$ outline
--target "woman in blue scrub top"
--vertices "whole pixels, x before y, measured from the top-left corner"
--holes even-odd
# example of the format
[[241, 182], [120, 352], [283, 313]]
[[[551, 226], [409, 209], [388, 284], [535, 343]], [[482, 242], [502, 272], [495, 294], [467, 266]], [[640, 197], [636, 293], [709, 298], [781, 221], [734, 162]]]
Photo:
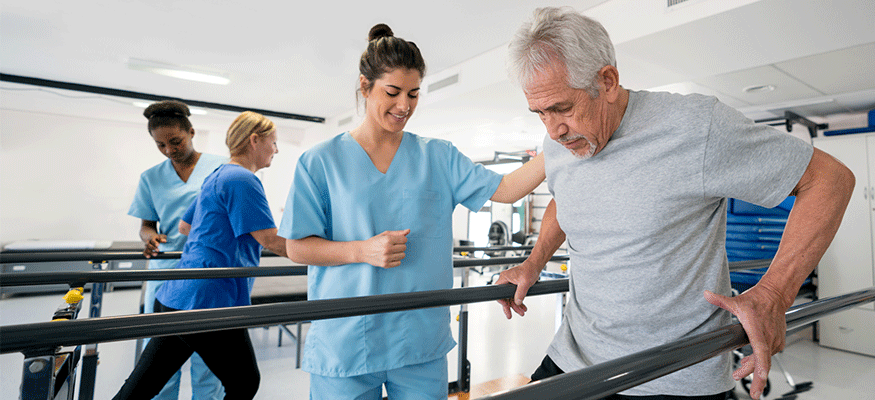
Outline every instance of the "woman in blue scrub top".
[[[128, 214], [142, 220], [139, 235], [145, 244], [144, 255], [149, 259], [160, 251], [181, 251], [187, 237], [178, 232], [179, 219], [192, 203], [199, 192], [204, 179], [218, 167], [228, 161], [227, 157], [197, 152], [191, 143], [195, 132], [189, 119], [190, 111], [186, 104], [176, 101], [168, 100], [152, 104], [143, 112], [148, 121], [148, 130], [159, 150], [167, 159], [142, 173], [136, 194]], [[209, 370], [198, 355], [194, 354], [191, 360], [192, 399], [221, 399], [224, 393], [221, 383]], [[177, 400], [179, 391], [181, 371], [176, 372], [155, 400]], [[147, 281], [144, 297], [144, 313], [152, 313], [156, 292], [165, 281]], [[149, 262], [148, 269], [163, 269], [174, 268], [179, 261], [175, 259], [156, 259]]]
[[[180, 231], [189, 236], [177, 268], [218, 268], [258, 266], [263, 247], [281, 256], [286, 256], [285, 239], [278, 236], [261, 181], [253, 173], [270, 165], [276, 151], [277, 134], [273, 123], [262, 115], [248, 111], [241, 114], [230, 126], [226, 140], [231, 154], [230, 163], [221, 166], [205, 179], [201, 193], [185, 213], [180, 224]], [[226, 399], [252, 399], [259, 388], [260, 378], [254, 351], [246, 328], [221, 331], [151, 338], [132, 373], [114, 399], [151, 399], [192, 354], [198, 353], [209, 368], [223, 383]], [[250, 288], [248, 278], [217, 278], [166, 281], [156, 294], [155, 309], [160, 312], [250, 305]]]
[[[368, 47], [360, 59], [360, 92], [365, 101], [366, 115], [360, 126], [313, 147], [300, 157], [278, 233], [287, 239], [287, 252], [293, 261], [308, 264], [308, 300], [326, 299], [451, 288], [453, 283], [451, 215], [457, 203], [477, 212], [488, 199], [511, 204], [530, 192], [545, 179], [541, 155], [511, 174], [503, 177], [473, 162], [447, 141], [421, 137], [403, 130], [416, 107], [426, 64], [415, 44], [395, 37], [387, 25], [380, 24], [371, 29]], [[446, 399], [448, 390], [447, 354], [455, 344], [451, 336], [449, 308], [444, 307], [347, 318], [314, 321], [307, 335], [301, 368], [310, 373], [310, 399], [381, 399], [384, 384], [390, 399]]]

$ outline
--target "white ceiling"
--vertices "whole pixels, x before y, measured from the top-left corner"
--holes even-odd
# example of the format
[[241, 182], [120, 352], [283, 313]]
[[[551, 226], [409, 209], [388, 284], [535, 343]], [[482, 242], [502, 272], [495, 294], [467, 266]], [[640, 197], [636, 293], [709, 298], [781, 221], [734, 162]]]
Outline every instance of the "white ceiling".
[[[399, 36], [417, 43], [424, 53], [431, 76], [505, 45], [519, 25], [531, 15], [532, 9], [555, 2], [491, 0], [465, 1], [301, 2], [206, 0], [99, 1], [81, 2], [39, 0], [4, 3], [0, 9], [0, 69], [1, 73], [327, 118], [339, 118], [354, 109], [358, 58], [365, 47], [367, 30], [378, 21], [388, 23]], [[632, 89], [657, 89], [712, 94], [754, 118], [770, 117], [789, 109], [812, 119], [838, 113], [856, 113], [875, 108], [875, 0], [691, 0], [673, 9], [665, 9], [665, 0], [571, 0], [565, 3], [603, 22], [615, 41], [622, 85]], [[474, 159], [498, 149], [510, 151], [537, 146], [544, 132], [538, 121], [528, 112], [520, 90], [505, 80], [450, 98], [422, 104], [408, 127], [414, 132], [451, 139]], [[140, 123], [142, 118], [127, 99], [113, 98], [0, 82], [0, 108], [89, 116]], [[233, 83], [223, 86], [183, 81], [126, 68], [129, 57], [228, 73]], [[743, 87], [774, 84], [775, 91], [745, 94]], [[304, 131], [314, 123], [285, 121], [280, 124]], [[231, 112], [212, 112], [226, 124]]]

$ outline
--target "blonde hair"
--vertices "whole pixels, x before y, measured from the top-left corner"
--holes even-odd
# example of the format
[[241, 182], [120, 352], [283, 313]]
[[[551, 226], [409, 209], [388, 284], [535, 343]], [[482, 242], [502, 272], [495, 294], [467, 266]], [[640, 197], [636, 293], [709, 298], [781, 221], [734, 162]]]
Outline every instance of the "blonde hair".
[[243, 111], [232, 123], [228, 130], [226, 138], [226, 144], [230, 152], [231, 156], [238, 156], [246, 153], [249, 141], [249, 137], [253, 134], [263, 137], [268, 135], [275, 130], [275, 126], [273, 122], [262, 115], [251, 111]]

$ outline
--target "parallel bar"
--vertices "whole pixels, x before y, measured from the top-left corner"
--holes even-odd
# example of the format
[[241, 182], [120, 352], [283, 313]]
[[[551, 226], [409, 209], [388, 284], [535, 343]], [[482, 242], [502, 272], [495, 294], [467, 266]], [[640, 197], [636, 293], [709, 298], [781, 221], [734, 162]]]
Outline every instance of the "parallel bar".
[[[522, 256], [524, 257], [507, 257], [484, 259], [473, 258], [471, 259], [455, 259], [453, 263], [455, 268], [466, 267], [471, 267], [491, 265], [518, 264], [526, 260], [528, 257]], [[566, 255], [552, 256], [549, 261], [565, 261], [570, 259], [570, 256]]]
[[[145, 260], [146, 258], [141, 250], [89, 250], [85, 251], [50, 251], [28, 252], [11, 252], [7, 251], [0, 253], [0, 264], [9, 264], [41, 262], [59, 262], [82, 261], [103, 262], [121, 260]], [[179, 259], [182, 252], [178, 251], [175, 252], [163, 252], [151, 258], [154, 259]]]
[[267, 110], [229, 105], [202, 101], [182, 99], [171, 96], [163, 96], [145, 93], [80, 84], [0, 73], [0, 81], [39, 86], [106, 95], [120, 97], [158, 101], [170, 99], [176, 99], [190, 106], [201, 107], [236, 112], [253, 111], [266, 116], [320, 123], [324, 123], [325, 118], [312, 116]]
[[90, 282], [97, 283], [160, 280], [225, 278], [300, 275], [307, 275], [307, 266], [285, 266], [283, 267], [265, 267], [215, 268], [137, 270], [81, 271], [35, 273], [6, 273], [0, 274], [0, 286], [23, 286], [64, 283], [74, 287], [80, 287]]
[[[100, 262], [122, 260], [146, 260], [147, 258], [142, 254], [142, 250], [118, 249], [106, 249], [104, 250], [46, 250], [21, 252], [15, 251], [8, 251], [0, 252], [0, 264], [43, 262], [54, 262], [87, 261]], [[454, 253], [465, 251], [496, 251], [519, 250], [531, 250], [534, 246], [501, 246], [489, 247], [459, 246], [452, 249]], [[181, 251], [171, 251], [169, 252], [160, 252], [151, 259], [179, 259], [182, 253]], [[278, 257], [278, 255], [266, 250], [262, 250], [261, 257]]]
[[[31, 349], [52, 349], [58, 346], [63, 346], [137, 339], [141, 338], [285, 324], [297, 321], [307, 321], [365, 315], [414, 309], [446, 306], [495, 300], [512, 297], [516, 289], [514, 285], [494, 285], [490, 286], [380, 295], [327, 300], [316, 300], [212, 309], [83, 319], [79, 320], [0, 326], [0, 354], [27, 351]], [[537, 283], [529, 289], [529, 296], [564, 292], [568, 290], [568, 280], [557, 280]]]
[[[548, 400], [562, 400], [569, 399], [590, 400], [603, 398], [698, 363], [720, 354], [743, 346], [750, 343], [741, 325], [736, 323], [713, 331], [683, 339], [579, 370], [552, 377], [512, 391], [485, 397], [480, 399], [521, 400], [537, 399]], [[792, 308], [786, 313], [787, 329], [793, 329], [830, 314], [865, 303], [875, 301], [875, 287], [864, 290], [804, 304]]]
[[729, 262], [729, 271], [738, 271], [754, 269], [762, 268], [766, 268], [771, 265], [772, 259], [761, 259], [757, 260], [749, 260], [741, 261]]
[[[90, 282], [115, 282], [182, 279], [197, 279], [243, 277], [275, 276], [290, 275], [307, 275], [307, 266], [288, 266], [286, 267], [262, 267], [254, 268], [250, 267], [236, 268], [194, 269], [146, 270], [124, 271], [117, 270], [105, 271], [84, 271], [29, 273], [0, 273], [0, 286], [26, 286], [63, 283], [73, 286], [82, 286]], [[454, 268], [460, 268], [493, 265], [518, 264], [524, 261], [528, 257], [504, 257], [498, 258], [481, 259], [477, 258], [453, 260]], [[735, 271], [767, 267], [771, 264], [771, 259], [761, 260], [730, 262], [729, 267], [730, 271]], [[567, 261], [570, 257], [566, 255], [552, 256], [551, 261]]]
[[504, 251], [527, 250], [532, 250], [535, 246], [495, 246], [489, 247], [467, 246], [458, 246], [453, 248], [454, 253], [466, 251], [468, 252], [483, 251]]

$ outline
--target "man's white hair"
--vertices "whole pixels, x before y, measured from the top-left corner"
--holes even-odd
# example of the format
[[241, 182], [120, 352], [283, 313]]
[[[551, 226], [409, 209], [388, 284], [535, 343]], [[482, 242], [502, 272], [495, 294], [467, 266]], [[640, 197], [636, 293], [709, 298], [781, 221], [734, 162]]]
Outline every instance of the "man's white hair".
[[600, 23], [579, 13], [568, 7], [547, 7], [535, 10], [532, 20], [525, 23], [517, 32], [509, 46], [510, 53], [509, 58], [513, 75], [524, 90], [536, 74], [549, 68], [555, 62], [560, 62], [566, 66], [568, 85], [573, 88], [586, 90], [592, 98], [598, 97], [598, 71], [605, 66], [610, 65], [616, 67], [615, 52], [607, 32]]

